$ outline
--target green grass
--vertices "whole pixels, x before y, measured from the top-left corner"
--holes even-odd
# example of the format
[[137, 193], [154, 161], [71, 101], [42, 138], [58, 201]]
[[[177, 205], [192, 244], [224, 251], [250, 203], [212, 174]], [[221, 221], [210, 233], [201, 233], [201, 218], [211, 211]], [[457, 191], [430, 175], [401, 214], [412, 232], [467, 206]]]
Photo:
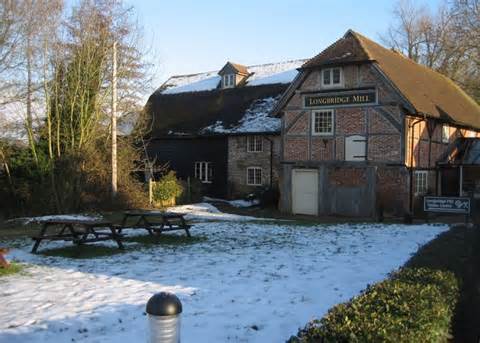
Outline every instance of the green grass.
[[162, 234], [160, 235], [146, 235], [125, 237], [122, 241], [129, 242], [133, 242], [138, 243], [144, 245], [159, 245], [163, 244], [172, 245], [185, 245], [203, 242], [207, 240], [207, 236], [195, 236], [189, 237], [185, 235]]
[[23, 271], [24, 270], [24, 266], [23, 265], [16, 262], [11, 262], [9, 267], [7, 268], [1, 268], [0, 266], [0, 277], [2, 277], [17, 274]]
[[111, 247], [85, 244], [80, 246], [75, 245], [71, 245], [64, 247], [44, 250], [40, 250], [38, 253], [42, 255], [49, 256], [61, 257], [79, 259], [84, 259], [100, 257], [110, 256], [122, 253], [127, 250], [122, 250], [116, 247]]
[[38, 253], [45, 256], [49, 256], [79, 259], [85, 259], [110, 256], [136, 250], [143, 246], [160, 245], [187, 245], [202, 242], [208, 239], [204, 236], [197, 236], [189, 237], [182, 235], [163, 234], [158, 236], [143, 235], [139, 236], [123, 237], [122, 242], [138, 243], [138, 246], [128, 246], [123, 250], [113, 247], [89, 244], [77, 245], [69, 245], [65, 247], [41, 250]]

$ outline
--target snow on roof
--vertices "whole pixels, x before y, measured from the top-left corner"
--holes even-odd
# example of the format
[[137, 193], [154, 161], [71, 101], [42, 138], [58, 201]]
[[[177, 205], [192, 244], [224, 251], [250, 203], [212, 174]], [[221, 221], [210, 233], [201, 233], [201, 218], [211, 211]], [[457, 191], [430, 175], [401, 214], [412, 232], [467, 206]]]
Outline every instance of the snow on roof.
[[245, 112], [242, 118], [236, 126], [228, 128], [224, 127], [223, 123], [219, 121], [202, 129], [200, 133], [244, 133], [267, 132], [279, 132], [281, 125], [281, 119], [274, 117], [270, 117], [269, 114], [282, 95], [279, 95], [275, 97], [271, 97], [255, 100]]
[[[298, 73], [297, 68], [301, 67], [307, 60], [305, 59], [293, 60], [277, 63], [273, 63], [249, 66], [247, 68], [250, 75], [247, 80], [245, 86], [254, 86], [279, 83], [284, 84], [290, 83]], [[162, 92], [162, 94], [171, 94], [212, 90], [217, 88], [220, 81], [220, 77], [217, 70], [203, 73], [184, 75], [171, 76], [157, 91]]]

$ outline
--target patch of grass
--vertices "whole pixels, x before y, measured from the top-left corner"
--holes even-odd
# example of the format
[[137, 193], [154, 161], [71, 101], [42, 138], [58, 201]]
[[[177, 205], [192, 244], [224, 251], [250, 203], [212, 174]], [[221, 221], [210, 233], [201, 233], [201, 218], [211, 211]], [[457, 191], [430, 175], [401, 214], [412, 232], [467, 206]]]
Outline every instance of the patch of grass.
[[1, 268], [0, 266], [0, 277], [2, 277], [20, 273], [21, 272], [24, 270], [24, 266], [23, 265], [16, 262], [11, 262], [9, 267], [7, 268]]
[[65, 247], [50, 249], [39, 251], [39, 255], [40, 254], [47, 256], [63, 257], [68, 258], [80, 259], [84, 259], [100, 257], [109, 256], [125, 252], [125, 250], [118, 249], [117, 247], [113, 247], [94, 245], [90, 245], [86, 244], [81, 246], [74, 245]]
[[159, 244], [178, 245], [185, 245], [198, 243], [203, 242], [207, 240], [207, 236], [195, 236], [189, 237], [185, 235], [162, 234], [160, 235], [143, 235], [126, 237], [122, 240], [128, 242], [133, 242], [145, 245]]

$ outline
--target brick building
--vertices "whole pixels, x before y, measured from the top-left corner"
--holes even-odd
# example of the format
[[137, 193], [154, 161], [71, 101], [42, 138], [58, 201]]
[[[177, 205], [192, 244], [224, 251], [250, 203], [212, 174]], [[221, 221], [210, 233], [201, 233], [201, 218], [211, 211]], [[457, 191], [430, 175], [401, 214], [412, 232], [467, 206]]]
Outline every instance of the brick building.
[[298, 73], [298, 69], [306, 60], [297, 60], [284, 62], [252, 66], [244, 66], [229, 62], [218, 71], [188, 75], [171, 76], [149, 99], [145, 108], [152, 121], [150, 134], [147, 138], [147, 152], [149, 159], [155, 161], [157, 166], [167, 165], [169, 169], [175, 170], [181, 179], [196, 178], [203, 184], [204, 194], [217, 197], [241, 197], [263, 188], [278, 188], [278, 178], [280, 150], [280, 137], [281, 119], [269, 115], [273, 108], [292, 80]]
[[478, 137], [480, 126], [480, 106], [450, 80], [438, 73], [414, 62], [397, 52], [385, 48], [355, 32], [349, 30], [342, 38], [308, 61], [299, 69], [299, 73], [277, 104], [273, 113], [282, 118], [282, 132], [280, 182], [281, 201], [280, 206], [283, 211], [302, 214], [322, 215], [373, 216], [380, 210], [399, 215], [412, 212], [417, 199], [428, 193], [442, 194], [441, 175], [437, 174], [436, 163], [458, 137]]

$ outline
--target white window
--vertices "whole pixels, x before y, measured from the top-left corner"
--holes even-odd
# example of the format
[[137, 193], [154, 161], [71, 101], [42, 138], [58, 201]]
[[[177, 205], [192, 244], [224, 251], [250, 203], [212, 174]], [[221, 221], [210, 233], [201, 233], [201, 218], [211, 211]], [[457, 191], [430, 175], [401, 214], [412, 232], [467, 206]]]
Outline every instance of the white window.
[[199, 179], [202, 183], [211, 183], [213, 179], [213, 170], [212, 163], [210, 162], [195, 162], [195, 178]]
[[423, 195], [427, 193], [428, 187], [428, 172], [426, 171], [415, 171], [415, 194], [418, 195]]
[[247, 185], [257, 186], [261, 186], [262, 184], [262, 169], [259, 167], [248, 167], [247, 170]]
[[336, 68], [332, 68], [322, 69], [321, 76], [322, 80], [321, 82], [323, 87], [339, 87], [343, 86], [343, 75], [342, 68], [338, 67]]
[[247, 152], [262, 152], [263, 150], [263, 140], [261, 136], [247, 136]]
[[226, 88], [233, 88], [235, 85], [235, 74], [225, 74], [227, 75], [223, 75], [223, 87]]
[[321, 110], [317, 111], [312, 111], [312, 135], [333, 135], [334, 119], [334, 114], [333, 110]]
[[449, 126], [444, 124], [442, 127], [442, 142], [444, 143], [448, 143], [449, 141], [450, 136], [449, 131]]

